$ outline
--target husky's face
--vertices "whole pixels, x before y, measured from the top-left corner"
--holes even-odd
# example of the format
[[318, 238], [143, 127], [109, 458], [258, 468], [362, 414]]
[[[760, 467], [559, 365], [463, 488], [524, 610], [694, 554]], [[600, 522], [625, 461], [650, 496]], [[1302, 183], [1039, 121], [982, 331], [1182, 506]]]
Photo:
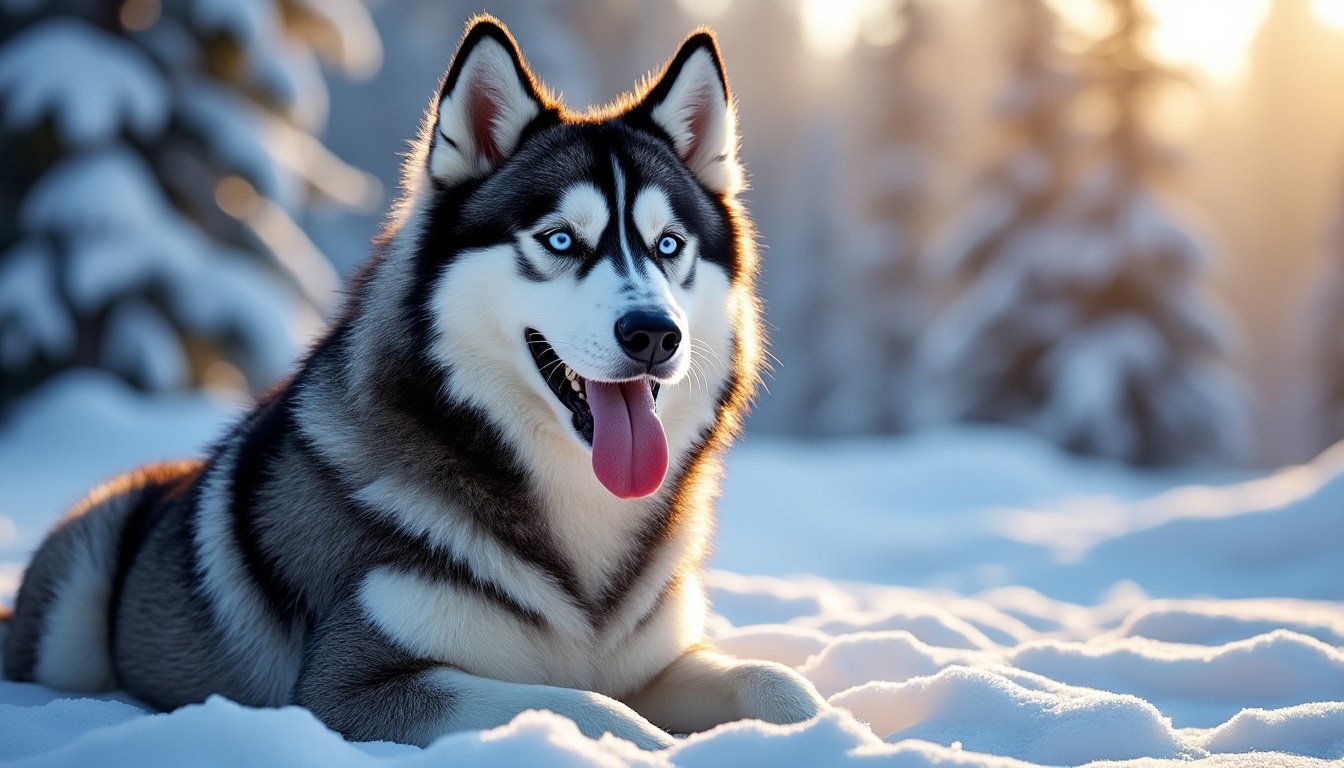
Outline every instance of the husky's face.
[[739, 328], [753, 308], [743, 280], [742, 227], [733, 214], [732, 199], [740, 183], [733, 112], [716, 46], [706, 32], [691, 37], [644, 97], [621, 111], [579, 118], [566, 113], [534, 83], [506, 31], [485, 21], [469, 29], [444, 81], [427, 162], [432, 191], [421, 257], [435, 282], [429, 309], [454, 394], [493, 412], [512, 410], [531, 440], [555, 433], [591, 452], [593, 473], [608, 490], [622, 498], [644, 497], [659, 489], [673, 455], [710, 426], [735, 377]]

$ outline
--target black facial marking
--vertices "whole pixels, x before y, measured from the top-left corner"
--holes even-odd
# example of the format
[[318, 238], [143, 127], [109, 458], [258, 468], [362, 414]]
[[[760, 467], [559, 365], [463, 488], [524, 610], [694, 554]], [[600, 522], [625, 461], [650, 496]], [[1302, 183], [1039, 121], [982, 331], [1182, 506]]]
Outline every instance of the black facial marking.
[[681, 282], [682, 289], [689, 290], [693, 288], [697, 274], [698, 262], [692, 262], [688, 271], [686, 278]]
[[[465, 181], [451, 188], [436, 187], [418, 250], [416, 283], [418, 290], [407, 300], [408, 319], [427, 323], [427, 297], [439, 273], [466, 250], [516, 242], [517, 233], [535, 229], [537, 222], [555, 211], [567, 190], [577, 184], [590, 184], [602, 193], [611, 216], [597, 243], [591, 248], [576, 242], [573, 264], [560, 267], [582, 281], [602, 262], [609, 262], [617, 274], [635, 281], [653, 268], [668, 275], [668, 260], [657, 253], [657, 241], [645, 242], [634, 221], [633, 205], [642, 190], [653, 185], [663, 191], [684, 235], [698, 241], [697, 258], [716, 263], [733, 278], [738, 275], [734, 224], [722, 200], [701, 185], [661, 138], [619, 119], [596, 124], [568, 124], [548, 114], [529, 128], [515, 153], [485, 179]], [[527, 268], [520, 258], [517, 271], [527, 280], [552, 279], [559, 274], [549, 269]], [[617, 169], [624, 183], [623, 205], [618, 206]], [[619, 239], [622, 222], [627, 240]]]
[[547, 279], [546, 275], [539, 271], [526, 256], [521, 248], [515, 247], [515, 265], [519, 274], [525, 279], [531, 282], [545, 282]]

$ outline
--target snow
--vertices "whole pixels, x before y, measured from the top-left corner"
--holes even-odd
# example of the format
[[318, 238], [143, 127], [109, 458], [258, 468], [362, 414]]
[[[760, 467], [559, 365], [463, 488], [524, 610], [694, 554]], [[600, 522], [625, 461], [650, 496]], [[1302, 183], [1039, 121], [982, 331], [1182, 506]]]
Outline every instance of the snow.
[[312, 19], [320, 21], [328, 34], [318, 36], [314, 44], [323, 50], [325, 58], [340, 65], [347, 74], [362, 79], [372, 77], [381, 66], [383, 47], [368, 8], [358, 0], [297, 0], [295, 5]]
[[69, 351], [75, 343], [74, 323], [57, 298], [57, 279], [50, 249], [40, 242], [22, 241], [0, 259], [0, 322], [0, 367], [12, 367], [39, 351], [57, 356]]
[[[0, 534], [0, 558], [13, 576], [62, 510], [76, 502], [84, 492], [120, 472], [148, 462], [172, 460], [199, 453], [204, 445], [221, 431], [237, 407], [202, 395], [165, 395], [150, 400], [102, 372], [76, 370], [60, 375], [25, 402], [4, 423], [0, 433], [0, 521], [8, 521], [13, 532], [8, 538]], [[0, 593], [8, 593], [17, 585], [0, 575]]]
[[[330, 766], [507, 765], [617, 766], [824, 765], [957, 766], [1121, 765], [1128, 766], [1319, 766], [1344, 760], [1344, 590], [1338, 554], [1344, 547], [1344, 445], [1307, 464], [1262, 474], [1217, 472], [1143, 473], [1063, 454], [1040, 439], [1013, 430], [957, 428], [899, 438], [807, 443], [748, 438], [729, 459], [718, 546], [706, 579], [715, 608], [710, 634], [729, 653], [789, 663], [812, 680], [834, 708], [815, 721], [786, 727], [744, 721], [685, 738], [665, 753], [644, 753], [617, 739], [590, 740], [552, 712], [528, 712], [496, 729], [447, 735], [426, 749], [386, 743], [348, 744], [301, 708], [251, 709], [218, 697], [165, 714], [151, 714], [123, 693], [80, 699], [29, 684], [0, 682], [0, 761], [17, 766], [194, 764]], [[205, 394], [145, 397], [106, 374], [74, 371], [43, 388], [0, 427], [0, 601], [10, 601], [28, 553], [61, 510], [93, 483], [141, 462], [196, 453], [241, 406]]]
[[964, 749], [1054, 765], [1075, 765], [1101, 759], [1130, 759], [1142, 757], [1186, 757], [1179, 737], [1154, 706], [1136, 697], [1065, 689], [1054, 691], [1036, 690], [989, 671], [955, 666], [930, 676], [916, 676], [903, 683], [875, 682], [851, 689], [831, 700], [867, 722], [878, 732], [943, 743], [959, 740]]
[[108, 326], [104, 333], [103, 363], [106, 368], [126, 376], [128, 380], [140, 383], [152, 390], [164, 390], [180, 388], [188, 384], [188, 364], [177, 343], [176, 332], [169, 321], [152, 306], [144, 302], [132, 299], [119, 304], [108, 317]]
[[1258, 750], [1283, 750], [1324, 757], [1337, 756], [1344, 751], [1344, 704], [1333, 702], [1308, 704], [1271, 711], [1255, 708], [1244, 710], [1210, 733], [1204, 745], [1211, 752], [1231, 753]]
[[[45, 174], [26, 198], [20, 213], [21, 224], [32, 232], [63, 233], [70, 255], [66, 286], [75, 308], [91, 313], [149, 286], [164, 286], [173, 317], [189, 329], [216, 337], [235, 332], [245, 343], [246, 363], [257, 381], [273, 381], [288, 369], [298, 341], [311, 332], [313, 310], [293, 304], [283, 283], [240, 251], [212, 243], [166, 200], [145, 160], [123, 147], [92, 152], [65, 160]], [[161, 382], [180, 381], [171, 359], [182, 354], [176, 349], [146, 350], [136, 368], [150, 365], [155, 374], [144, 381]], [[336, 282], [329, 267], [310, 258], [308, 274], [290, 273], [315, 292]], [[152, 333], [139, 337], [135, 344], [176, 344], [165, 319]], [[129, 360], [119, 351], [119, 362]]]
[[116, 139], [126, 128], [143, 139], [161, 130], [167, 119], [169, 107], [168, 87], [150, 60], [138, 50], [75, 18], [57, 17], [34, 26], [6, 44], [0, 53], [0, 103], [4, 103], [7, 128], [21, 130], [33, 127], [43, 118], [51, 115], [61, 137], [75, 146], [91, 145]]
[[43, 10], [14, 2], [14, 23], [0, 51], [0, 127], [25, 159], [10, 181], [8, 236], [0, 254], [0, 364], [6, 372], [6, 391], [25, 392], [54, 372], [95, 361], [150, 389], [238, 378], [259, 392], [286, 372], [297, 348], [339, 287], [335, 271], [305, 234], [306, 205], [316, 200], [338, 207], [371, 205], [381, 194], [372, 177], [344, 163], [312, 135], [324, 122], [329, 104], [320, 57], [328, 57], [348, 71], [366, 73], [380, 62], [378, 35], [360, 1], [275, 3], [268, 0], [195, 0], [154, 6], [143, 19], [117, 24], [116, 4], [89, 3]]
[[[246, 63], [252, 84], [265, 93], [262, 101], [283, 105], [288, 116], [295, 118], [306, 129], [318, 128], [325, 121], [329, 107], [328, 92], [317, 57], [311, 48], [290, 38], [279, 5], [263, 0], [197, 0], [191, 4], [191, 25], [207, 34], [221, 34], [238, 41], [249, 53]], [[347, 24], [356, 25], [368, 19], [346, 14]], [[376, 32], [366, 29], [363, 34], [376, 37]]]
[[283, 205], [293, 206], [301, 198], [301, 181], [286, 174], [277, 165], [277, 159], [266, 148], [260, 134], [261, 110], [253, 108], [240, 94], [215, 84], [206, 78], [199, 78], [182, 92], [176, 106], [185, 126], [207, 139], [214, 155], [212, 161], [245, 178], [260, 194], [273, 198]]

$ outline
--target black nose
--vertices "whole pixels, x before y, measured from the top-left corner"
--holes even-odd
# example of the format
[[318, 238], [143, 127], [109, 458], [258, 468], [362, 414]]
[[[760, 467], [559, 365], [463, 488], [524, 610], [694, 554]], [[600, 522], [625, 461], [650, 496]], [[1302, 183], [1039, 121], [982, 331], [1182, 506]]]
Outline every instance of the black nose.
[[665, 362], [675, 354], [681, 341], [681, 334], [675, 320], [666, 313], [640, 310], [627, 313], [618, 320], [615, 327], [615, 334], [620, 345], [630, 357], [650, 367]]

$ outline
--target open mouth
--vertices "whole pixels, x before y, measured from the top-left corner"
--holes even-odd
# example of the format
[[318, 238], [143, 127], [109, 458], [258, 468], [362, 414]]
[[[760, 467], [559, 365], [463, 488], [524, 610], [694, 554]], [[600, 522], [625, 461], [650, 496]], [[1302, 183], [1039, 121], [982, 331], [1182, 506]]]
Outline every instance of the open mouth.
[[650, 495], [659, 488], [666, 474], [668, 462], [668, 445], [656, 409], [656, 399], [661, 385], [651, 378], [640, 377], [618, 382], [603, 382], [585, 379], [564, 362], [540, 333], [532, 329], [525, 329], [525, 341], [539, 373], [557, 400], [570, 411], [573, 428], [591, 448], [594, 473], [606, 488], [620, 498], [636, 498]]
[[[594, 432], [593, 413], [588, 401], [589, 382], [575, 371], [561, 359], [541, 333], [531, 329], [526, 329], [527, 344], [538, 370], [557, 399], [571, 411], [574, 428], [589, 446], [593, 446]], [[651, 396], [655, 402], [660, 391], [660, 383], [652, 379], [647, 379]]]

